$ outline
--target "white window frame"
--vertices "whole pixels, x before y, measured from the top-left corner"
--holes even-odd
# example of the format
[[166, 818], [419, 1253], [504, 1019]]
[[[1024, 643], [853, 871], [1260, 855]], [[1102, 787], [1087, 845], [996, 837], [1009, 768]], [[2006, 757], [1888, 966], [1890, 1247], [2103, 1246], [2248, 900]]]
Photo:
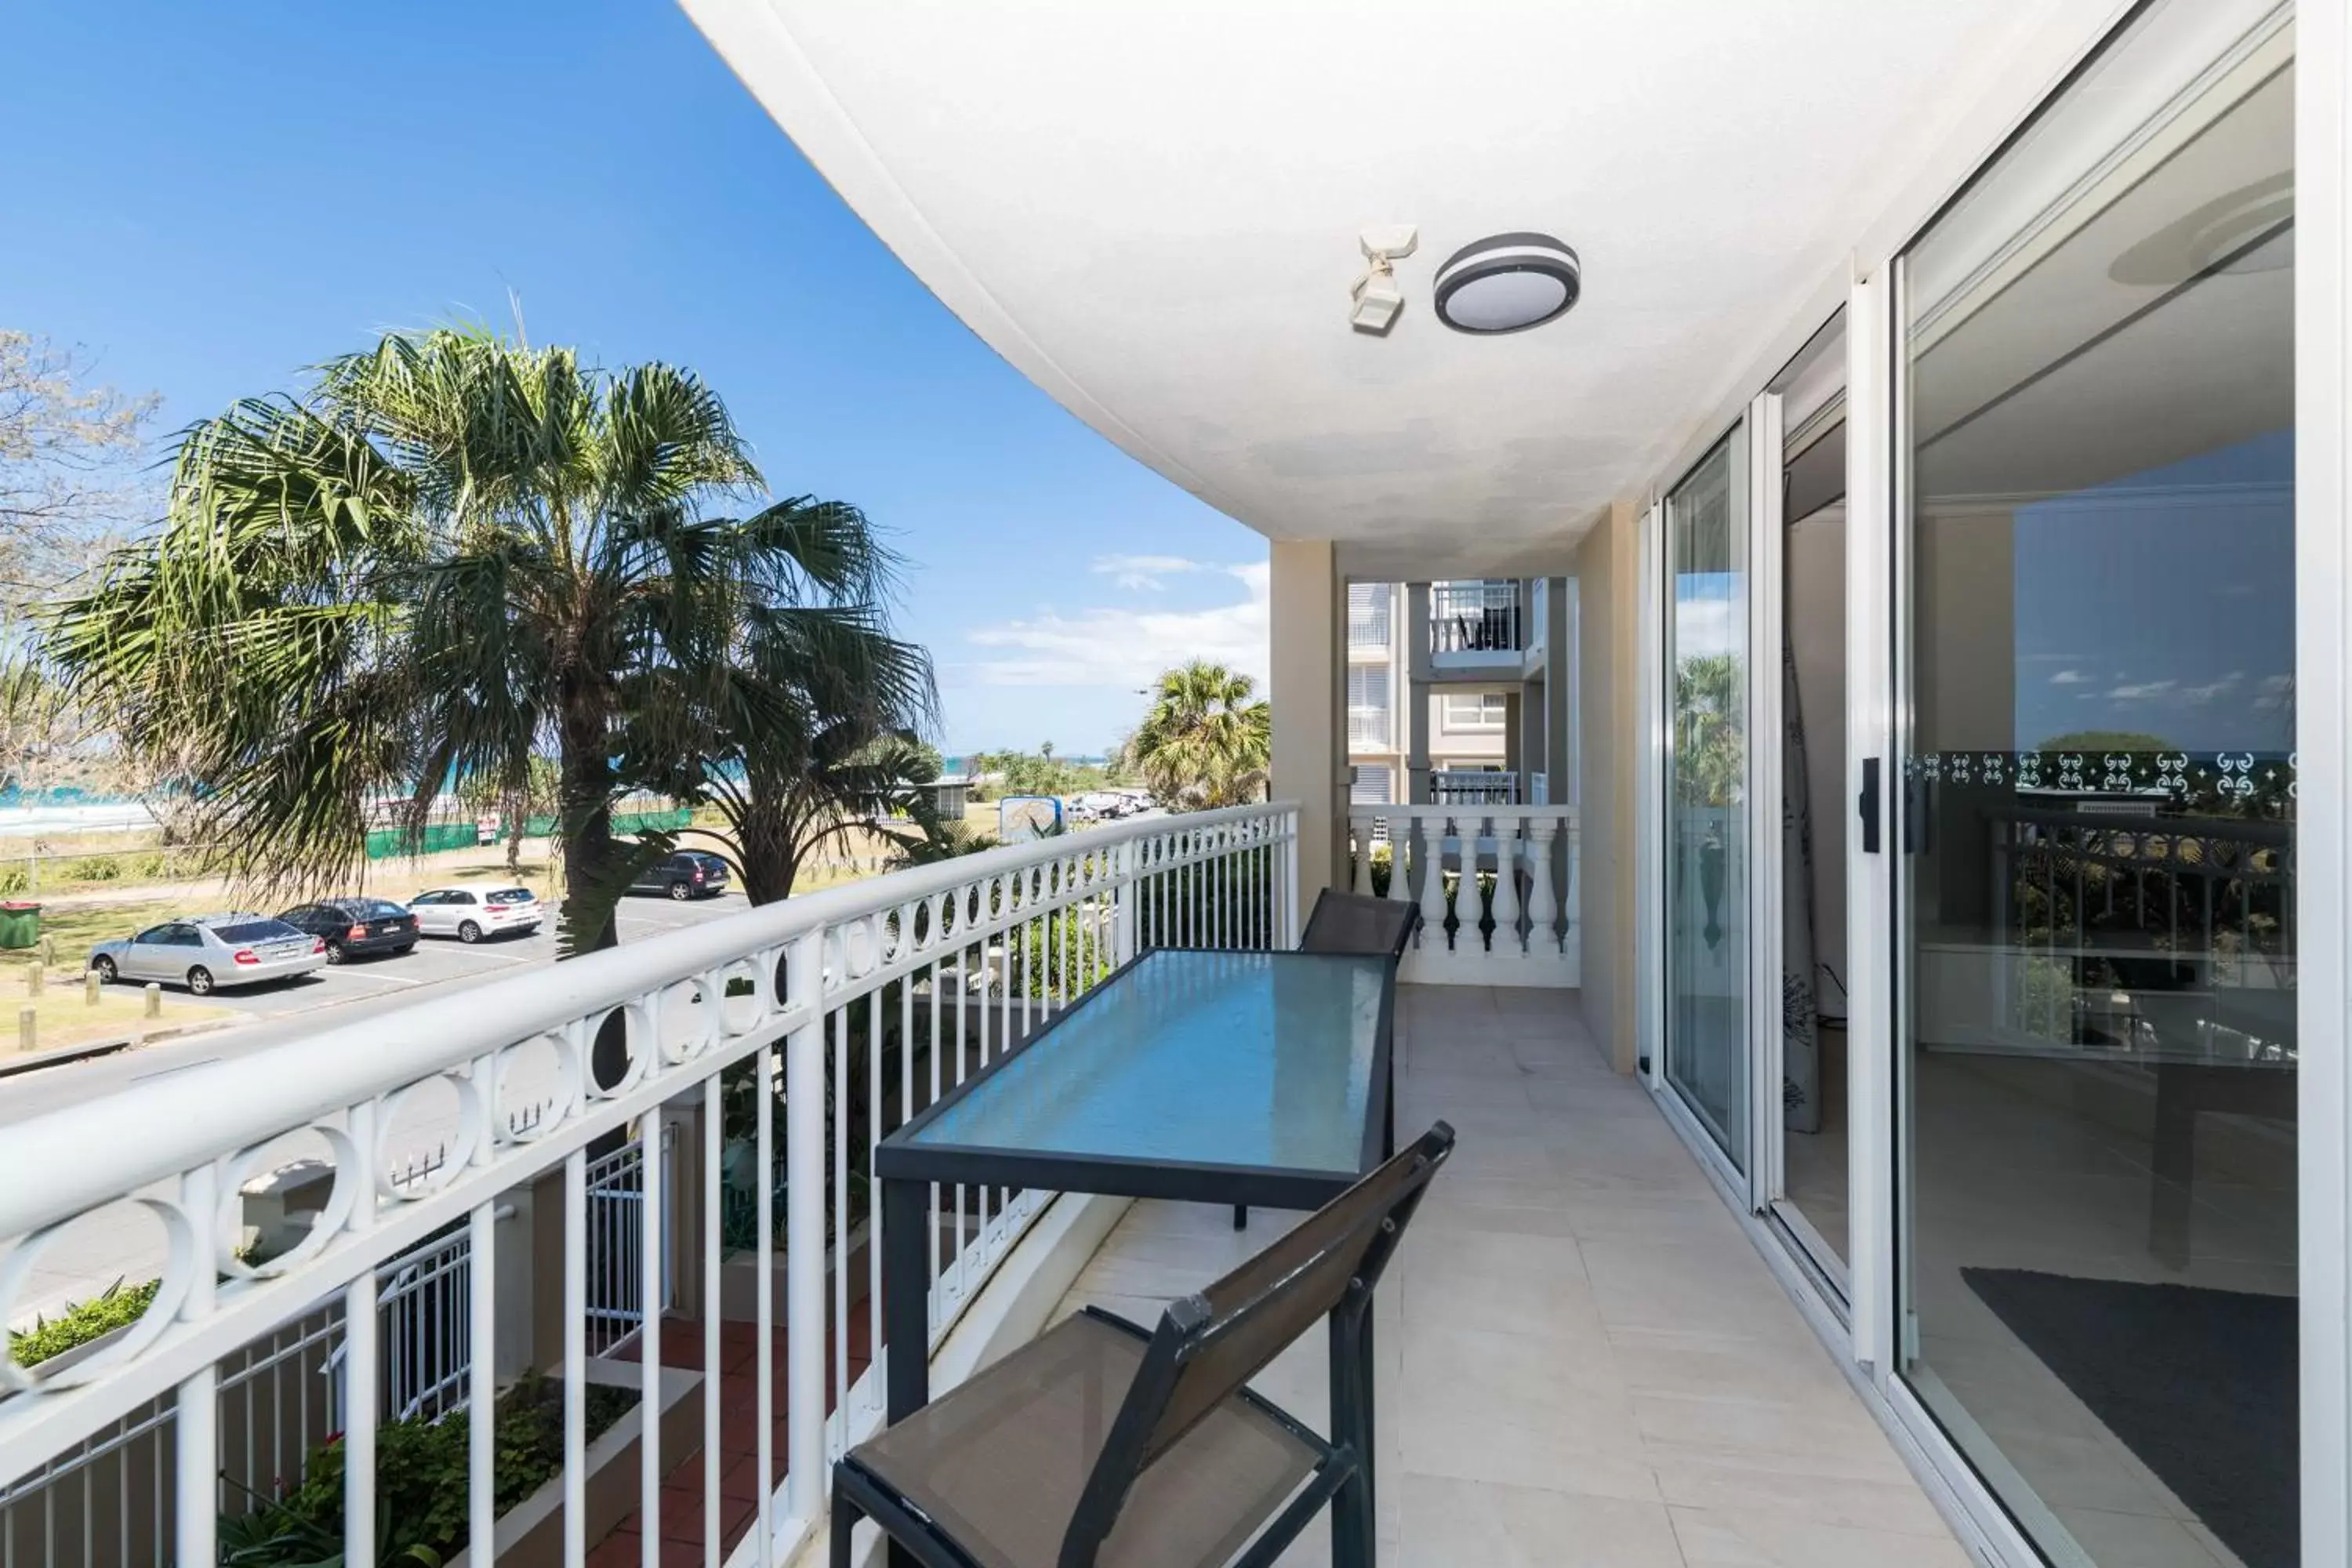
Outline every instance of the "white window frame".
[[[1446, 692], [1440, 696], [1440, 721], [1442, 731], [1450, 733], [1492, 733], [1504, 731], [1507, 725], [1507, 695], [1497, 692]], [[1473, 700], [1480, 702], [1479, 715], [1475, 720], [1462, 720], [1456, 716], [1454, 704]], [[1500, 705], [1490, 719], [1486, 715], [1488, 703]]]

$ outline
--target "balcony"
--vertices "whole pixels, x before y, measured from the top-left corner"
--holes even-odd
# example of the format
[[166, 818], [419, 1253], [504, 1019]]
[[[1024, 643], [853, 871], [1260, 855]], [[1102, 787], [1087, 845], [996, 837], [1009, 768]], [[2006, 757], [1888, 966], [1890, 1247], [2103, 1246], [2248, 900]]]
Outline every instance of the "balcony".
[[1515, 579], [1433, 583], [1429, 589], [1429, 670], [1433, 677], [1465, 673], [1519, 672], [1529, 647], [1519, 584]]
[[[463, 1483], [464, 1536], [509, 1562], [782, 1563], [808, 1548], [825, 1512], [830, 1460], [880, 1424], [885, 1371], [880, 1236], [865, 1174], [881, 1136], [1028, 1035], [1144, 946], [1287, 946], [1298, 923], [1296, 812], [1276, 805], [1123, 824], [825, 891], [129, 1085], [15, 1123], [0, 1142], [0, 1317], [10, 1322], [121, 1275], [156, 1282], [147, 1309], [80, 1349], [0, 1376], [0, 1562], [207, 1563], [308, 1475], [346, 1478], [323, 1529], [354, 1562], [375, 1562], [418, 1502], [396, 1489], [427, 1448]], [[1355, 886], [1417, 901], [1425, 919], [1401, 1000], [1400, 1105], [1411, 1120], [1453, 1119], [1464, 1145], [1389, 1285], [1381, 1531], [1389, 1553], [1434, 1562], [1539, 1560], [1569, 1534], [1610, 1542], [1610, 1563], [1732, 1562], [1801, 1547], [1857, 1561], [1963, 1559], [1643, 1089], [1601, 1065], [1569, 995], [1579, 940], [1572, 811], [1497, 805], [1360, 812]], [[1237, 1239], [1225, 1215], [1094, 1197], [944, 1187], [928, 1208], [928, 1358], [943, 1387], [1087, 1298], [1138, 1310], [1203, 1282], [1281, 1216], [1259, 1213]], [[474, 1410], [537, 1424], [543, 1466], [518, 1489]], [[1285, 1357], [1265, 1381], [1317, 1414], [1318, 1347]]]
[[1347, 739], [1350, 748], [1385, 749], [1391, 744], [1391, 710], [1385, 707], [1352, 705], [1347, 710]]
[[1520, 781], [1517, 773], [1481, 769], [1440, 769], [1430, 772], [1432, 797], [1436, 804], [1475, 805], [1520, 804]]

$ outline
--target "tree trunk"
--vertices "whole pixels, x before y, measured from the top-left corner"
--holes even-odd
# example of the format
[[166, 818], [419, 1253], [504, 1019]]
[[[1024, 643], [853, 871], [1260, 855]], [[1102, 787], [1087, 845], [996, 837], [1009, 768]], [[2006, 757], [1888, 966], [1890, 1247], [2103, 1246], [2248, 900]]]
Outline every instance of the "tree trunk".
[[510, 792], [500, 805], [506, 835], [506, 852], [507, 868], [510, 879], [520, 880], [520, 845], [528, 820], [529, 795], [525, 792]]
[[747, 900], [755, 906], [781, 901], [789, 897], [797, 875], [799, 854], [789, 809], [774, 785], [756, 777], [747, 780], [743, 805], [733, 825]]
[[602, 710], [584, 712], [567, 710], [560, 725], [559, 803], [565, 885], [560, 915], [574, 954], [617, 946], [617, 931], [609, 899], [601, 901], [604, 909], [591, 931], [581, 925], [598, 900], [583, 896], [608, 877], [618, 856], [612, 829], [612, 790], [608, 728]]

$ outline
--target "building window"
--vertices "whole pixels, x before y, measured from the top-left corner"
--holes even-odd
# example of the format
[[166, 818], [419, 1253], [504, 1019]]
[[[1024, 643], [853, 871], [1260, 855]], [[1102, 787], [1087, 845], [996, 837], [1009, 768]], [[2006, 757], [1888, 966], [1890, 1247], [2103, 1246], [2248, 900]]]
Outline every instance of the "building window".
[[1348, 645], [1350, 649], [1386, 649], [1390, 644], [1393, 585], [1386, 584], [1350, 584], [1348, 590]]
[[1450, 693], [1442, 698], [1444, 727], [1449, 731], [1502, 730], [1507, 723], [1507, 698], [1499, 692], [1461, 694]]
[[1353, 667], [1348, 672], [1349, 741], [1351, 745], [1382, 747], [1390, 744], [1391, 704], [1391, 670], [1385, 664]]
[[1352, 805], [1388, 805], [1393, 802], [1393, 771], [1388, 765], [1355, 765], [1351, 770], [1349, 800]]

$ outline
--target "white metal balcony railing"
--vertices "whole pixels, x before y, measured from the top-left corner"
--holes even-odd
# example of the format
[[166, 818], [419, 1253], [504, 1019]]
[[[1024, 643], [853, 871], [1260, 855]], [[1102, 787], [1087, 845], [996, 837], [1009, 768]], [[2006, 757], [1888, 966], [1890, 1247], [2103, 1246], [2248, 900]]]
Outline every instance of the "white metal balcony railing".
[[1386, 649], [1391, 640], [1392, 590], [1388, 584], [1366, 585], [1351, 585], [1348, 596], [1348, 646], [1350, 650]]
[[[663, 1487], [698, 1496], [703, 1562], [772, 1564], [791, 1555], [823, 1515], [831, 1460], [879, 1423], [888, 1347], [881, 1342], [879, 1215], [860, 1213], [872, 1149], [884, 1133], [1053, 1016], [1144, 945], [1288, 946], [1298, 928], [1296, 811], [1276, 804], [1110, 826], [826, 890], [158, 1077], [10, 1126], [0, 1148], [0, 1322], [22, 1322], [47, 1259], [142, 1216], [161, 1240], [154, 1300], [132, 1325], [52, 1361], [22, 1367], [0, 1352], [0, 1559], [11, 1563], [216, 1563], [220, 1525], [304, 1477], [310, 1430], [280, 1423], [258, 1453], [250, 1401], [258, 1366], [303, 1384], [332, 1354], [350, 1367], [402, 1364], [402, 1389], [442, 1398], [452, 1357], [463, 1367], [462, 1406], [499, 1409], [503, 1247], [520, 1246], [523, 1288], [544, 1292], [562, 1342], [532, 1355], [561, 1396], [561, 1469], [501, 1521], [489, 1420], [466, 1423], [466, 1538], [508, 1551], [526, 1517], [574, 1568], [618, 1515], [638, 1510], [649, 1559], [662, 1551]], [[1053, 1194], [940, 1188], [930, 1215], [930, 1350], [938, 1347]], [[383, 1377], [341, 1378], [343, 1560], [379, 1561], [378, 1427], [397, 1418]], [[332, 1184], [307, 1234], [268, 1258], [243, 1247], [242, 1192], [281, 1164], [324, 1156]], [[591, 1524], [588, 1385], [634, 1387], [634, 1476], [599, 1476]], [[592, 1304], [625, 1317], [649, 1279], [699, 1318], [635, 1312], [627, 1364], [592, 1355]], [[63, 1461], [135, 1440], [154, 1444], [149, 1464], [70, 1495], [49, 1485]], [[418, 1355], [403, 1363], [382, 1308], [409, 1286], [430, 1293], [436, 1322]], [[730, 1524], [719, 1481], [740, 1450], [756, 1477], [756, 1511]], [[721, 1235], [730, 1183], [740, 1179], [746, 1247], [730, 1258]], [[601, 1465], [625, 1452], [618, 1426], [593, 1451]], [[723, 1351], [722, 1317], [735, 1317], [750, 1345]], [[611, 1268], [613, 1245], [636, 1249], [634, 1267]], [[517, 1237], [497, 1222], [536, 1206]]]
[[1578, 812], [1572, 805], [1450, 806], [1433, 805], [1354, 810], [1349, 814], [1351, 890], [1416, 902], [1423, 919], [1399, 975], [1408, 983], [1575, 987], [1581, 976]]
[[1519, 585], [1514, 579], [1433, 584], [1430, 590], [1429, 636], [1433, 655], [1519, 653], [1525, 647]]
[[1390, 742], [1391, 710], [1386, 707], [1353, 706], [1348, 710], [1348, 741], [1351, 746], [1386, 747]]
[[1513, 805], [1520, 804], [1519, 776], [1515, 773], [1472, 769], [1442, 769], [1431, 771], [1431, 792], [1434, 804], [1470, 805]]

